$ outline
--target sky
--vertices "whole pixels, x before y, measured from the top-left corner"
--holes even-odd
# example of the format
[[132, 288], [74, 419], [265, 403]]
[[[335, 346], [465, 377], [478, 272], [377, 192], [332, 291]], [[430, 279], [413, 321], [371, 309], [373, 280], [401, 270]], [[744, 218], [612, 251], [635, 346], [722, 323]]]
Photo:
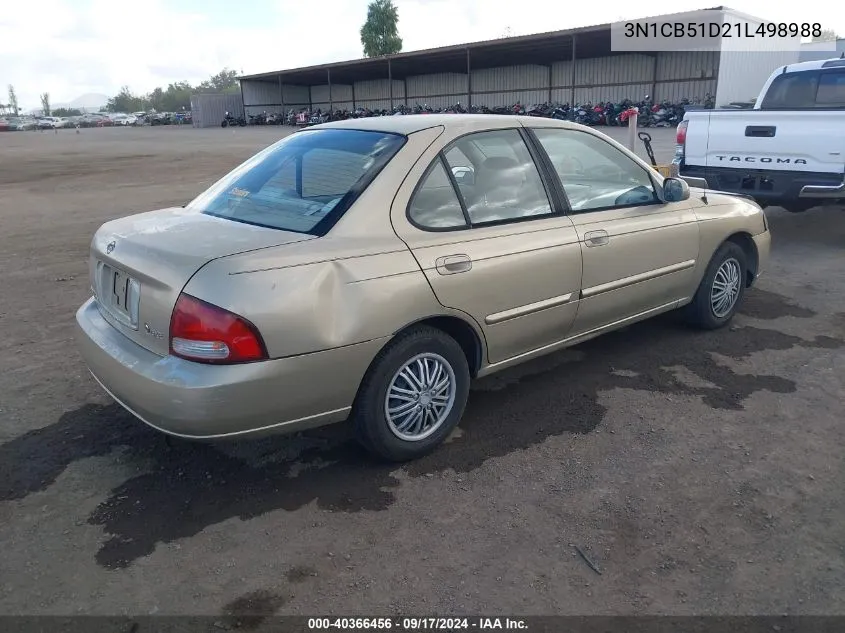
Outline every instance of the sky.
[[[39, 0], [36, 9], [0, 11], [0, 103], [7, 101], [5, 85], [14, 84], [22, 109], [39, 107], [39, 94], [49, 91], [52, 103], [68, 102], [86, 93], [115, 94], [123, 84], [139, 94], [178, 80], [197, 82], [227, 67], [249, 74], [362, 57], [359, 29], [366, 17], [368, 0], [250, 0], [240, 5], [232, 0], [144, 0], [141, 4], [108, 0]], [[595, 2], [536, 2], [525, 5], [518, 0], [395, 0], [399, 14], [399, 29], [405, 51], [497, 38], [505, 34], [520, 35], [705, 8], [718, 4], [704, 0], [675, 0], [668, 4], [648, 5], [622, 0]], [[823, 0], [778, 3], [770, 0], [734, 0], [726, 6], [770, 21], [817, 22], [845, 36], [845, 4]]]

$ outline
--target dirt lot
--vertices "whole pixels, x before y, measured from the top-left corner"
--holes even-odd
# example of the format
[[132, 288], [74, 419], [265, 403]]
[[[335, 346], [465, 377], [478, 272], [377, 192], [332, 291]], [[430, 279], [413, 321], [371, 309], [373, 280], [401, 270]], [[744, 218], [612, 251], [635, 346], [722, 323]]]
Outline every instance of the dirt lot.
[[[93, 231], [106, 219], [185, 202], [229, 168], [279, 136], [279, 128], [221, 130], [146, 128], [0, 134], [0, 614], [222, 614], [247, 610], [297, 614], [444, 614], [493, 612], [504, 614], [719, 614], [845, 613], [845, 478], [843, 408], [845, 397], [845, 217], [839, 208], [820, 209], [797, 215], [769, 210], [773, 241], [772, 264], [730, 328], [709, 334], [688, 330], [670, 316], [639, 325], [476, 383], [464, 422], [452, 441], [429, 458], [400, 468], [375, 465], [356, 448], [343, 425], [299, 437], [221, 446], [168, 443], [110, 402], [88, 375], [73, 345], [73, 312], [88, 297], [87, 246]], [[654, 134], [660, 159], [668, 160], [673, 138], [666, 130]], [[593, 572], [573, 547], [579, 546], [603, 573]]]

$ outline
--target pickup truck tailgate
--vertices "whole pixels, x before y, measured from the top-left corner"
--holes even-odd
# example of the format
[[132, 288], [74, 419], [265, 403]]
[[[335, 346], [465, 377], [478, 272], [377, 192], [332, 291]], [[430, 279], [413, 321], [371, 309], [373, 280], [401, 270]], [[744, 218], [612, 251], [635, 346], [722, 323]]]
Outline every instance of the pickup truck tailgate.
[[728, 110], [690, 111], [684, 159], [685, 165], [712, 168], [734, 168], [750, 170], [782, 171], [837, 174], [845, 173], [845, 110], [802, 111]]

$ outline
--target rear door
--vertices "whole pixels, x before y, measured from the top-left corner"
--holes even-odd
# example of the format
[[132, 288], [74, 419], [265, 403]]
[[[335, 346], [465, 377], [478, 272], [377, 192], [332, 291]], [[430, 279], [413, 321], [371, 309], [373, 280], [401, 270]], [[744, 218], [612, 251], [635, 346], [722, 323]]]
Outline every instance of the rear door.
[[581, 277], [581, 256], [577, 233], [570, 220], [551, 202], [546, 185], [520, 129], [506, 128], [461, 136], [441, 154], [435, 146], [424, 155], [396, 195], [392, 211], [393, 226], [412, 251], [439, 301], [445, 306], [462, 311], [478, 322], [486, 338], [489, 361], [494, 364], [564, 339], [576, 316]]

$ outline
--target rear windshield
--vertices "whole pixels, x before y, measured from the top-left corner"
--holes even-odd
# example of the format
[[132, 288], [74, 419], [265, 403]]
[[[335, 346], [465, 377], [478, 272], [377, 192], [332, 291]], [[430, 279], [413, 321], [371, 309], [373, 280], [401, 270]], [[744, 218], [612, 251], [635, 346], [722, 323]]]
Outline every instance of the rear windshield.
[[187, 207], [207, 214], [236, 221], [289, 231], [322, 235], [330, 228], [405, 142], [405, 137], [389, 133], [352, 130], [326, 129], [297, 132], [289, 136], [252, 157], [190, 203]]
[[845, 70], [821, 70], [794, 72], [778, 75], [772, 82], [764, 98], [761, 109], [803, 109], [816, 108], [825, 109], [845, 107]]

